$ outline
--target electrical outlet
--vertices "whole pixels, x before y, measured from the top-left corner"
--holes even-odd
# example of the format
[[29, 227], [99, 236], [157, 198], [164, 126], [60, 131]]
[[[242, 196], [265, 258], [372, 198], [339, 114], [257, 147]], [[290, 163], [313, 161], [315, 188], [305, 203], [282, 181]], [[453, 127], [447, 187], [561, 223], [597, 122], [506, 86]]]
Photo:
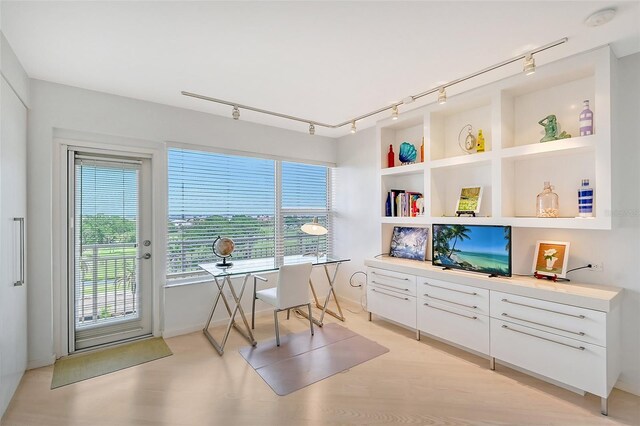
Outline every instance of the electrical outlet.
[[602, 272], [604, 268], [604, 266], [602, 262], [595, 262], [590, 264], [593, 266], [591, 266], [590, 271], [598, 272]]

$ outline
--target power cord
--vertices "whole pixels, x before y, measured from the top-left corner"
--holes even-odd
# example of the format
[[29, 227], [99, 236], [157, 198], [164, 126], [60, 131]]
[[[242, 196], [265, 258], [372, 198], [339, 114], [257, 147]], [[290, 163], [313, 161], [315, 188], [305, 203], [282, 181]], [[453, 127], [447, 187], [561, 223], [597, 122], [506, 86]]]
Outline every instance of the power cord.
[[[349, 281], [349, 285], [354, 288], [362, 288], [364, 284], [360, 283], [354, 285], [354, 277], [359, 274], [365, 275], [364, 276], [365, 281], [366, 283], [367, 274], [363, 271], [356, 271], [350, 276]], [[354, 311], [350, 309], [345, 307], [346, 310], [354, 314], [358, 314], [365, 311], [366, 297], [366, 293], [364, 293], [361, 297], [360, 301], [361, 309], [360, 311]]]
[[[570, 273], [571, 272], [583, 269], [590, 269], [594, 266], [592, 264], [588, 264], [583, 266], [574, 268], [567, 270], [566, 274]], [[570, 282], [570, 279], [564, 278], [556, 278], [556, 281], [563, 282]], [[532, 277], [535, 275], [529, 274], [512, 274], [516, 276], [528, 277]]]

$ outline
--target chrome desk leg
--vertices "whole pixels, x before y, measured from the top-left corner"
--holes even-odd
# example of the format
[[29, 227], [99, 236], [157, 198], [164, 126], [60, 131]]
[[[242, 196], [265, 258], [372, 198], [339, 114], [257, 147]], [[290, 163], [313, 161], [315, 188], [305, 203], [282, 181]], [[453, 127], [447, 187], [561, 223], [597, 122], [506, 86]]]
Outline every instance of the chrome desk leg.
[[279, 347], [280, 345], [279, 331], [278, 316], [277, 317], [278, 309], [274, 310], [274, 318], [275, 330], [277, 346]]
[[601, 397], [601, 414], [605, 416], [608, 416], [608, 398], [605, 398]]
[[[309, 279], [309, 284], [314, 298], [316, 307], [322, 310], [319, 320], [313, 318], [313, 322], [320, 327], [322, 327], [325, 313], [330, 315], [341, 321], [346, 321], [340, 306], [334, 289], [334, 285], [340, 263], [337, 263], [332, 278], [329, 274], [327, 265], [323, 265], [328, 280], [329, 288], [328, 294], [325, 298], [323, 305], [320, 304], [312, 281]], [[327, 308], [329, 302], [332, 294], [333, 294], [336, 306], [339, 313], [337, 313]], [[301, 310], [296, 310], [297, 313], [308, 319], [309, 317], [307, 313]]]
[[256, 293], [257, 279], [254, 275], [253, 280], [253, 289], [252, 306], [252, 310], [251, 327], [252, 331], [255, 327], [255, 313]]
[[[249, 275], [245, 275], [240, 292], [236, 294], [229, 276], [223, 277], [221, 284], [217, 277], [214, 278], [218, 291], [207, 322], [203, 330], [204, 334], [220, 355], [224, 354], [224, 347], [228, 338], [232, 326], [246, 339], [255, 347], [256, 344], [241, 306], [240, 301], [245, 289]], [[229, 320], [221, 344], [210, 334], [208, 329], [212, 320], [220, 298], [222, 299], [229, 316]], [[230, 291], [235, 303], [235, 307], [232, 311], [223, 292], [225, 284], [228, 284]], [[235, 315], [239, 312], [245, 326], [246, 332], [235, 323]]]

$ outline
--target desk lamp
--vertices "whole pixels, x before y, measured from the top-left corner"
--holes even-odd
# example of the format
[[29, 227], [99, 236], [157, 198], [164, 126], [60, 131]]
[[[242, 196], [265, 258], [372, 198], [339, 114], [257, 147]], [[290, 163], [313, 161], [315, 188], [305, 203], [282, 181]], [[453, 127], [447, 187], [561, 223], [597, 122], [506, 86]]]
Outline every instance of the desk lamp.
[[[323, 226], [318, 223], [317, 217], [314, 217], [313, 222], [306, 223], [301, 226], [301, 231], [307, 234], [317, 236], [316, 252], [315, 253], [316, 257], [319, 257], [319, 237], [328, 233], [328, 230]], [[305, 253], [305, 255], [310, 254], [314, 254], [312, 253]]]

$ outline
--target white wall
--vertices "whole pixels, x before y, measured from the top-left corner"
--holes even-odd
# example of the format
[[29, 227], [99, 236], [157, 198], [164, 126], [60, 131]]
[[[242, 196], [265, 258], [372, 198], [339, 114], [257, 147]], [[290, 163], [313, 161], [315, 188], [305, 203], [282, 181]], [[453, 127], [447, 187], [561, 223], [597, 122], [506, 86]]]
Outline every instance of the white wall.
[[[166, 141], [242, 151], [313, 162], [336, 163], [335, 140], [208, 114], [31, 79], [31, 109], [29, 117], [28, 152], [28, 210], [30, 218], [28, 261], [28, 273], [30, 277], [29, 300], [29, 367], [35, 367], [50, 364], [56, 354], [64, 353], [65, 344], [61, 344], [60, 297], [61, 282], [60, 235], [56, 207], [60, 204], [59, 195], [53, 193], [60, 161], [54, 150], [54, 138], [61, 137], [97, 141], [99, 146], [111, 147], [118, 145], [142, 147], [156, 151], [159, 159], [163, 158]], [[202, 327], [209, 310], [211, 283], [171, 289], [160, 293], [165, 300], [165, 329], [174, 334], [179, 331], [191, 331]], [[166, 185], [161, 176], [154, 176], [155, 195], [161, 199]], [[163, 223], [157, 223], [155, 240], [163, 240], [166, 229]], [[166, 205], [155, 212], [158, 222], [166, 221]], [[164, 255], [157, 246], [154, 252], [156, 263]], [[158, 277], [162, 277], [161, 267], [154, 266]], [[159, 278], [157, 286], [165, 285]]]
[[[604, 272], [577, 271], [569, 277], [578, 282], [614, 285], [625, 288], [622, 325], [623, 367], [618, 387], [640, 395], [640, 273], [638, 257], [640, 253], [640, 150], [640, 53], [623, 58], [619, 61], [618, 96], [614, 101], [612, 115], [616, 121], [612, 141], [613, 231], [594, 231], [516, 228], [513, 232], [514, 268], [515, 273], [530, 273], [535, 242], [539, 239], [571, 241], [571, 249], [569, 267], [577, 267], [593, 261], [604, 263]], [[353, 271], [364, 270], [363, 259], [378, 254], [380, 227], [377, 220], [378, 205], [376, 189], [376, 132], [370, 129], [338, 139], [338, 158], [336, 212], [336, 231], [335, 242], [337, 252], [353, 259], [341, 276], [341, 295], [358, 301], [362, 293], [346, 286], [344, 282]]]

